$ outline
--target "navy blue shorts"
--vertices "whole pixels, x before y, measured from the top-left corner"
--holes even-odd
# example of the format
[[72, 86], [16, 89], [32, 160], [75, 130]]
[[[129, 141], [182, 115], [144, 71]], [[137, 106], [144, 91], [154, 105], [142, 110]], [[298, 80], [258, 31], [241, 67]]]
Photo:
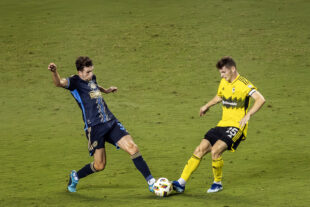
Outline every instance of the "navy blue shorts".
[[204, 138], [208, 140], [211, 144], [213, 146], [216, 142], [217, 140], [221, 140], [225, 142], [227, 144], [228, 148], [228, 150], [235, 151], [242, 140], [246, 139], [245, 138], [242, 131], [238, 128], [234, 127], [216, 127], [211, 129], [206, 133]]
[[86, 132], [86, 136], [88, 140], [88, 149], [91, 157], [94, 153], [96, 149], [105, 148], [105, 142], [109, 142], [111, 144], [116, 146], [117, 142], [124, 136], [128, 135], [129, 134], [120, 122], [116, 119], [113, 119], [109, 121], [108, 122], [96, 125], [88, 128]]

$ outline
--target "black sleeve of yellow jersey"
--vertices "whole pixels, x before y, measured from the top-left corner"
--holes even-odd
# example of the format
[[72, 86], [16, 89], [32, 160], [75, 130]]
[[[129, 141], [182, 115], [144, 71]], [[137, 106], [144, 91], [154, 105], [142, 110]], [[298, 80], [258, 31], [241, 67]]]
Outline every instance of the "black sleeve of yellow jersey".
[[251, 95], [257, 91], [257, 88], [251, 83], [250, 83], [247, 85], [248, 89], [248, 96], [253, 96]]

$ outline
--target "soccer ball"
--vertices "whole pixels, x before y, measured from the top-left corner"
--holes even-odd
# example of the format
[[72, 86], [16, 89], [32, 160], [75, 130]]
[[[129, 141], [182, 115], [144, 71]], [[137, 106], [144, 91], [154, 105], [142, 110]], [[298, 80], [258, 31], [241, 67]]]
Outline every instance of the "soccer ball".
[[155, 195], [162, 197], [166, 197], [166, 196], [170, 195], [171, 191], [172, 193], [173, 188], [171, 182], [166, 178], [159, 178], [154, 184], [153, 188], [154, 190]]

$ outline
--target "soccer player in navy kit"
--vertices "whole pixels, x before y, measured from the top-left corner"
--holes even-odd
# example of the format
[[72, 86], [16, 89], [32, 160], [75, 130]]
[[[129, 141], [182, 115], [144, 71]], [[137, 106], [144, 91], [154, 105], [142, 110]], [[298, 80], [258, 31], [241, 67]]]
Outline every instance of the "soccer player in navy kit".
[[148, 183], [149, 189], [153, 193], [153, 185], [155, 181], [147, 165], [132, 138], [123, 126], [109, 110], [102, 96], [101, 92], [108, 94], [109, 93], [117, 91], [117, 87], [111, 87], [106, 89], [98, 85], [96, 81], [96, 77], [93, 73], [94, 67], [91, 59], [85, 56], [77, 57], [76, 64], [75, 62], [78, 74], [67, 78], [61, 78], [54, 63], [49, 64], [48, 68], [52, 73], [53, 81], [55, 86], [64, 88], [69, 90], [81, 109], [85, 126], [84, 130], [85, 130], [88, 141], [88, 148], [90, 155], [94, 157], [94, 162], [88, 164], [76, 172], [75, 170], [71, 171], [69, 179], [68, 188], [69, 192], [76, 192], [76, 186], [79, 180], [95, 172], [102, 171], [105, 167], [106, 161], [105, 142], [108, 142], [119, 147], [128, 153], [136, 166]]

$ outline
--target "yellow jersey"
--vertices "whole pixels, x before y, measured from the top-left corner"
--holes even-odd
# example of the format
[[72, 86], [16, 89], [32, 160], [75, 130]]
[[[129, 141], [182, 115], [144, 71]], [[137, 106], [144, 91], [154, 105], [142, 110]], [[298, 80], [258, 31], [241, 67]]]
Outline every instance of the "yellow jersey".
[[[220, 83], [218, 90], [217, 95], [222, 98], [222, 118], [217, 125], [221, 127], [227, 127], [231, 126], [239, 128], [240, 121], [244, 117], [248, 110], [249, 104], [249, 97], [258, 89], [254, 85], [245, 78], [239, 75], [238, 75], [236, 79], [231, 83], [227, 81], [223, 78]], [[247, 123], [243, 129], [244, 138], [246, 137], [248, 124]]]

